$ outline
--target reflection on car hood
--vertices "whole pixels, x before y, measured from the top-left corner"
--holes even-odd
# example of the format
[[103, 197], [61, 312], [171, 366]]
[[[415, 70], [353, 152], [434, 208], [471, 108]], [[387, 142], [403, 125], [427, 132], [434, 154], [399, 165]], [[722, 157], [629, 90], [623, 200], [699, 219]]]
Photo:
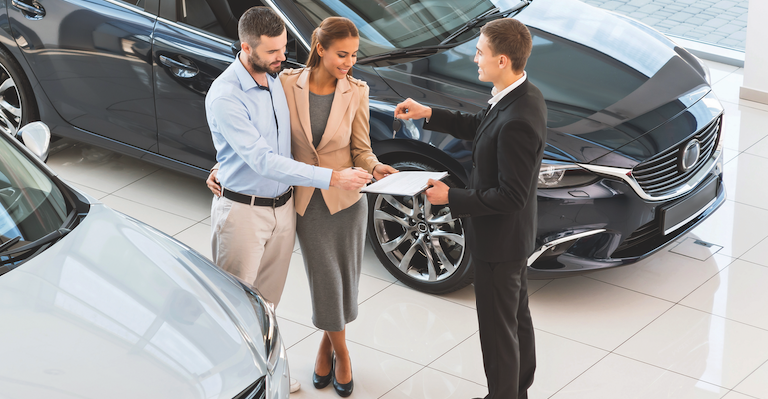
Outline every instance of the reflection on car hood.
[[146, 398], [193, 398], [232, 397], [264, 374], [263, 344], [249, 345], [239, 326], [258, 326], [253, 309], [244, 293], [235, 283], [187, 248], [153, 229], [100, 205], [95, 205], [83, 222], [66, 237], [28, 262], [0, 278], [0, 333], [3, 343], [0, 352], [0, 392], [9, 397]]
[[[550, 134], [562, 146], [557, 148], [578, 162], [588, 162], [626, 145], [679, 114], [710, 91], [704, 77], [679, 56], [673, 43], [657, 32], [641, 24], [593, 7], [576, 0], [548, 0], [534, 2], [515, 17], [530, 27], [533, 38], [533, 49], [526, 68], [528, 79], [542, 91], [548, 104]], [[445, 101], [445, 105], [469, 102], [477, 107], [486, 107], [492, 85], [477, 81], [477, 66], [473, 61], [477, 40], [472, 40], [447, 51], [425, 58], [377, 70], [383, 78], [418, 85], [422, 90], [439, 91], [455, 101]], [[680, 132], [683, 137], [693, 132]], [[550, 145], [558, 145], [550, 140]]]

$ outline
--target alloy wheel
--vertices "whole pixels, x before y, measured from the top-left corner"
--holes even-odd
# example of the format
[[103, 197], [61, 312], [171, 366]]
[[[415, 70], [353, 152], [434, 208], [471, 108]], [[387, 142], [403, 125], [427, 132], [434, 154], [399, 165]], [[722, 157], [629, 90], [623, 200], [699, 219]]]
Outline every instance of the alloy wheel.
[[19, 129], [22, 122], [22, 103], [18, 88], [15, 81], [4, 66], [0, 63], [0, 131], [1, 131], [11, 136], [15, 136]]
[[414, 197], [406, 197], [387, 195], [378, 195], [375, 200], [372, 214], [375, 239], [387, 258], [405, 276], [397, 277], [403, 281], [403, 277], [425, 283], [439, 282], [448, 279], [459, 270], [465, 255], [465, 240], [461, 220], [452, 216], [447, 206], [434, 206], [427, 201], [425, 193]]

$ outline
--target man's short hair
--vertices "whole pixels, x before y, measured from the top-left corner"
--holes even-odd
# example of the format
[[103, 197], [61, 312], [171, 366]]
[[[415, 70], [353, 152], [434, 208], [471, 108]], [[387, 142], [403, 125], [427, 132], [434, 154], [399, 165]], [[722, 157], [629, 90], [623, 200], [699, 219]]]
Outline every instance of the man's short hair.
[[518, 20], [510, 18], [504, 18], [489, 22], [481, 28], [481, 32], [488, 40], [489, 46], [494, 56], [501, 55], [505, 55], [510, 59], [513, 71], [521, 74], [525, 67], [532, 50], [532, 38], [530, 32], [526, 26]]
[[246, 10], [240, 18], [238, 24], [238, 37], [240, 41], [248, 44], [252, 47], [258, 46], [261, 36], [274, 37], [280, 36], [285, 30], [285, 26], [284, 22], [271, 8], [263, 6], [257, 6]]

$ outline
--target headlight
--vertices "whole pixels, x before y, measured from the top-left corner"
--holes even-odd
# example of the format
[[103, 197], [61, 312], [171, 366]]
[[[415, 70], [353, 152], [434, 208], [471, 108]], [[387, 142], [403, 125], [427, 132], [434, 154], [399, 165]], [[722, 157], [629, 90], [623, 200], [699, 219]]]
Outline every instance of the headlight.
[[543, 161], [540, 168], [538, 179], [538, 188], [557, 188], [579, 186], [586, 185], [597, 180], [599, 178], [590, 172], [578, 166], [573, 164], [550, 161]]
[[252, 289], [246, 285], [241, 283], [242, 286], [256, 314], [262, 329], [263, 341], [265, 345], [266, 360], [267, 370], [270, 375], [274, 374], [277, 365], [281, 357], [282, 346], [273, 304], [265, 300]]

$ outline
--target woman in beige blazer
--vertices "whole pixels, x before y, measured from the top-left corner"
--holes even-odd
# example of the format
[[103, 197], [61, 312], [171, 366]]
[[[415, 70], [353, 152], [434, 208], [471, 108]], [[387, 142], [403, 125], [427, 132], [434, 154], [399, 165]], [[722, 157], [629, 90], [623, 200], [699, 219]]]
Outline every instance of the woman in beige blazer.
[[[380, 163], [371, 150], [369, 132], [368, 84], [351, 77], [351, 67], [355, 64], [359, 42], [358, 32], [354, 24], [346, 18], [333, 17], [324, 20], [312, 34], [312, 46], [306, 68], [283, 71], [280, 76], [291, 114], [292, 153], [295, 160], [336, 170], [354, 167], [363, 169], [378, 179], [397, 172], [394, 168]], [[351, 395], [353, 387], [351, 363], [345, 340], [345, 325], [357, 318], [358, 288], [366, 232], [367, 214], [366, 197], [358, 192], [340, 190], [334, 187], [324, 190], [307, 187], [295, 187], [295, 207], [298, 214], [296, 227], [311, 291], [314, 325], [325, 331], [318, 352], [312, 381], [317, 389], [324, 388], [332, 381], [338, 394], [344, 397]]]

